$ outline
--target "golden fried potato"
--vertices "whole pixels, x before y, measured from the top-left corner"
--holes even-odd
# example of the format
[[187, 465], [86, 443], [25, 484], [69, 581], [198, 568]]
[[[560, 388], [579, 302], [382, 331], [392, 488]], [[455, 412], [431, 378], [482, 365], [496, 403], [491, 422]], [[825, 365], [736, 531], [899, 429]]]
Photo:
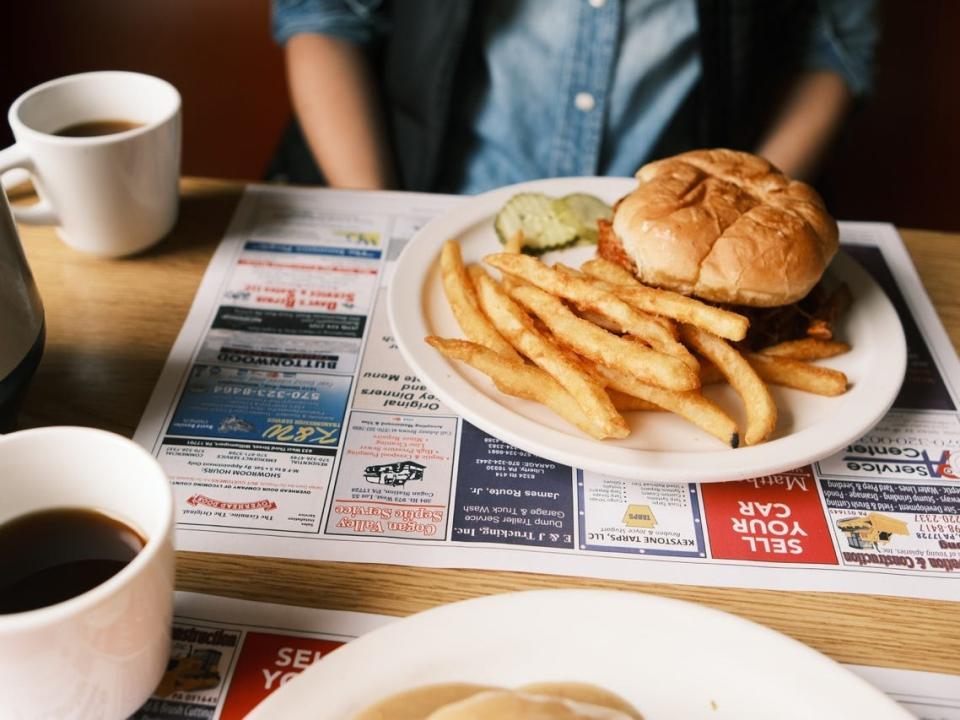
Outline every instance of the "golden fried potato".
[[610, 437], [625, 437], [630, 431], [625, 420], [616, 410], [602, 387], [580, 368], [578, 363], [572, 360], [566, 352], [536, 330], [529, 316], [489, 277], [480, 275], [478, 285], [478, 298], [481, 308], [496, 328], [518, 351], [544, 370], [571, 394], [594, 424], [601, 428], [604, 435]]
[[796, 340], [789, 340], [761, 349], [760, 353], [764, 355], [782, 357], [802, 361], [825, 359], [846, 353], [850, 350], [850, 345], [844, 342], [824, 340], [809, 337]]
[[500, 391], [509, 395], [538, 402], [548, 407], [558, 415], [592, 437], [602, 439], [606, 436], [600, 428], [590, 421], [590, 417], [582, 410], [573, 397], [548, 374], [539, 368], [494, 352], [484, 346], [467, 341], [441, 338], [430, 336], [424, 340], [449, 358], [462, 361], [489, 376]]
[[545, 324], [559, 341], [589, 360], [601, 363], [634, 375], [647, 382], [676, 390], [687, 390], [697, 387], [696, 377], [681, 360], [655, 351], [638, 343], [617, 336], [575, 315], [561, 300], [533, 286], [523, 285], [511, 289], [510, 295]]
[[[613, 294], [599, 289], [589, 280], [548, 267], [538, 260], [528, 256], [504, 253], [485, 256], [484, 262], [506, 273], [520, 278], [551, 294], [573, 302], [582, 309], [598, 313], [611, 320], [625, 332], [639, 337], [656, 349], [669, 354], [671, 350], [680, 356], [689, 355], [676, 340], [672, 331], [650, 316], [632, 307]], [[695, 368], [690, 364], [691, 374], [695, 374]]]
[[522, 230], [519, 230], [504, 243], [503, 251], [509, 253], [521, 253], [524, 241], [524, 235]]
[[691, 325], [682, 325], [681, 330], [682, 339], [697, 352], [712, 362], [716, 366], [739, 395], [745, 406], [747, 418], [747, 425], [744, 440], [747, 445], [753, 445], [761, 442], [772, 434], [776, 426], [777, 409], [769, 390], [745, 358], [725, 341], [712, 333]]
[[607, 392], [616, 409], [621, 412], [630, 411], [664, 411], [664, 408], [638, 397], [608, 387]]
[[836, 396], [846, 392], [848, 385], [847, 377], [842, 371], [818, 366], [785, 357], [771, 356], [760, 354], [749, 354], [747, 360], [760, 377], [766, 382], [824, 396]]
[[597, 368], [612, 389], [654, 404], [664, 409], [681, 416], [733, 448], [739, 447], [740, 439], [736, 424], [724, 411], [698, 391], [675, 392], [641, 382], [628, 374], [614, 369], [601, 366]]
[[489, 348], [519, 361], [520, 359], [513, 348], [495, 329], [488, 319], [480, 310], [474, 286], [463, 263], [459, 243], [449, 239], [442, 248], [440, 259], [441, 276], [445, 294], [455, 317], [463, 332], [468, 338]]
[[735, 341], [743, 340], [750, 325], [748, 319], [742, 315], [715, 307], [681, 294], [644, 285], [627, 270], [619, 265], [601, 258], [597, 258], [584, 263], [581, 269], [588, 275], [605, 283], [617, 285], [615, 290], [607, 288], [624, 301], [644, 311], [669, 318], [699, 327], [723, 338]]

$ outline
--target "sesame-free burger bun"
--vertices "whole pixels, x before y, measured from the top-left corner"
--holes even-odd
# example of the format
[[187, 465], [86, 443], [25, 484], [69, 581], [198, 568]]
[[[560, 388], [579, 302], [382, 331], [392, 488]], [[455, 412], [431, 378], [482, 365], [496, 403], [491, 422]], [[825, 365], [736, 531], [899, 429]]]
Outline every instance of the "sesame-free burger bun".
[[721, 303], [768, 307], [792, 303], [804, 297], [816, 284], [838, 248], [838, 229], [817, 192], [804, 182], [791, 180], [766, 160], [744, 152], [720, 149], [692, 151], [645, 165], [636, 174], [639, 186], [617, 204], [612, 223], [601, 228], [598, 254], [631, 269], [642, 282]]

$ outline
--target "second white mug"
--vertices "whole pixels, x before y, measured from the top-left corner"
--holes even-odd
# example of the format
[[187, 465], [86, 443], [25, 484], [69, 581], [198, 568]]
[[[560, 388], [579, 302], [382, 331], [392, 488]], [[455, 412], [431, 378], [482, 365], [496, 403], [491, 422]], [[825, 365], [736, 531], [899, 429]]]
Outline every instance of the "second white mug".
[[[73, 248], [106, 258], [136, 254], [157, 242], [171, 229], [177, 218], [181, 139], [181, 98], [175, 87], [162, 79], [132, 72], [106, 71], [71, 75], [44, 83], [24, 93], [11, 106], [8, 117], [16, 143], [0, 152], [0, 176], [17, 167], [30, 172], [41, 201], [32, 206], [13, 208], [18, 223], [55, 224], [62, 239]], [[56, 134], [71, 126], [99, 121], [122, 121], [136, 126], [120, 132], [84, 137], [67, 137]]]
[[[144, 449], [122, 437], [96, 429], [74, 427], [47, 427], [0, 435], [0, 485], [4, 495], [0, 508], [0, 524], [40, 511], [76, 509], [99, 512], [131, 528], [146, 541], [134, 558], [114, 575], [88, 591], [57, 603], [21, 612], [0, 613], [0, 716], [6, 720], [118, 720], [129, 717], [153, 693], [166, 668], [169, 655], [174, 588], [173, 497], [169, 482], [156, 460]], [[0, 564], [0, 572], [13, 571]]]

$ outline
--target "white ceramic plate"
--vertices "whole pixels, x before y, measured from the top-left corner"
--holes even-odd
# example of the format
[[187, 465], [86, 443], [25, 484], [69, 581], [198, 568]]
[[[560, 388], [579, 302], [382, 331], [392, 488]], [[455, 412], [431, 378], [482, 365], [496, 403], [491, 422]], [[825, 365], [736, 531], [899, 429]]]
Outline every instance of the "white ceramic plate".
[[259, 705], [247, 720], [346, 720], [367, 705], [390, 694], [421, 685], [446, 682], [468, 682], [511, 687], [535, 681], [572, 680], [593, 683], [616, 692], [633, 704], [648, 720], [702, 718], [748, 720], [834, 718], [906, 719], [912, 717], [885, 695], [828, 658], [790, 638], [741, 618], [693, 604], [630, 592], [591, 590], [549, 590], [496, 595], [443, 606], [394, 622], [340, 648], [298, 676]]
[[[526, 451], [557, 462], [614, 476], [669, 482], [742, 480], [792, 469], [834, 453], [875, 425], [892, 405], [903, 379], [906, 365], [906, 344], [896, 311], [882, 290], [859, 265], [840, 251], [827, 274], [847, 281], [855, 298], [852, 308], [839, 327], [839, 336], [852, 344], [852, 351], [825, 363], [846, 373], [852, 386], [844, 396], [827, 398], [783, 388], [771, 388], [780, 413], [774, 438], [762, 444], [733, 450], [675, 415], [659, 412], [628, 413], [634, 431], [624, 440], [593, 440], [541, 405], [501, 394], [485, 376], [460, 363], [450, 362], [422, 340], [426, 336], [463, 337], [443, 294], [438, 260], [441, 247], [448, 238], [460, 239], [465, 263], [479, 262], [483, 256], [502, 248], [493, 229], [493, 218], [506, 201], [517, 192], [536, 191], [557, 197], [574, 192], [590, 192], [611, 203], [636, 187], [634, 180], [619, 178], [560, 178], [523, 183], [473, 197], [427, 224], [406, 247], [397, 264], [389, 292], [389, 315], [400, 352], [421, 379], [443, 402], [480, 429]], [[728, 386], [716, 386], [704, 391], [743, 425], [743, 412], [738, 399]], [[543, 259], [577, 266], [595, 253], [591, 246], [548, 253]]]

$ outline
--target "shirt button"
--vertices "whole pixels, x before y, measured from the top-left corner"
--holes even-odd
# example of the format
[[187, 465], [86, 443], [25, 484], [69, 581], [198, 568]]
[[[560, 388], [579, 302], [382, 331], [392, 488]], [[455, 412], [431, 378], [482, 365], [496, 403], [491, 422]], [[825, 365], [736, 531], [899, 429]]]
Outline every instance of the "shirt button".
[[590, 5], [595, 8], [602, 8], [605, 4], [607, 0], [588, 0]]
[[592, 94], [585, 92], [579, 92], [574, 99], [574, 103], [576, 108], [584, 112], [588, 112], [595, 108], [596, 103], [594, 97]]

